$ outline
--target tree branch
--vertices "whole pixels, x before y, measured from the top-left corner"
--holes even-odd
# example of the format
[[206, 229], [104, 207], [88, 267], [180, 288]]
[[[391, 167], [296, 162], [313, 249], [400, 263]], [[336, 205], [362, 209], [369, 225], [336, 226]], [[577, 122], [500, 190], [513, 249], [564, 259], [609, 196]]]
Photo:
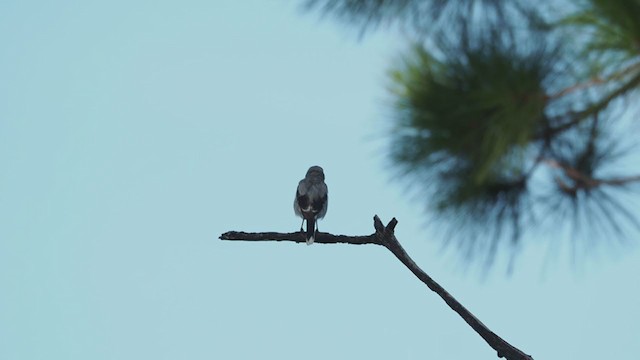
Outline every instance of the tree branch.
[[630, 74], [633, 75], [628, 81], [615, 90], [606, 95], [599, 101], [580, 111], [571, 111], [558, 117], [557, 120], [565, 119], [561, 124], [546, 128], [539, 134], [535, 136], [535, 139], [541, 139], [548, 140], [557, 135], [574, 127], [593, 115], [607, 108], [612, 101], [637, 87], [640, 82], [640, 63], [636, 63], [621, 71], [605, 79], [596, 77], [584, 83], [575, 85], [560, 91], [553, 95], [547, 97], [547, 100], [554, 100], [576, 90], [585, 88], [590, 86], [603, 84], [615, 80], [619, 80]]
[[549, 100], [554, 100], [558, 98], [562, 97], [573, 92], [608, 83], [612, 81], [617, 81], [634, 72], [640, 69], [640, 63], [636, 62], [615, 73], [610, 75], [607, 77], [601, 77], [599, 74], [589, 79], [584, 82], [575, 84], [561, 90], [556, 93], [551, 95], [546, 98]]
[[[306, 235], [302, 232], [285, 233], [269, 232], [248, 233], [246, 232], [231, 231], [223, 234], [218, 238], [222, 240], [249, 241], [290, 241], [298, 243], [306, 243]], [[329, 233], [317, 232], [313, 243], [334, 244], [343, 243], [357, 245], [372, 244], [383, 245], [376, 239], [374, 234], [366, 236], [357, 236], [335, 235]]]
[[591, 189], [602, 185], [619, 186], [625, 185], [634, 182], [640, 182], [640, 175], [605, 179], [607, 178], [593, 178], [568, 165], [553, 159], [542, 159], [542, 161], [550, 167], [561, 170], [567, 178], [571, 179], [576, 184], [572, 187], [565, 183], [560, 178], [556, 177], [556, 182], [563, 190], [567, 190], [573, 192], [577, 191], [579, 189]]
[[[442, 298], [448, 306], [462, 317], [497, 353], [498, 357], [503, 357], [509, 360], [533, 360], [531, 356], [526, 354], [510, 344], [492, 331], [460, 303], [440, 285], [427, 274], [414, 262], [403, 248], [395, 236], [394, 230], [398, 222], [394, 217], [385, 228], [378, 216], [375, 215], [374, 222], [375, 233], [367, 236], [355, 236], [335, 235], [327, 233], [318, 233], [315, 239], [316, 243], [332, 244], [343, 243], [359, 245], [372, 244], [384, 246], [390, 251], [419, 279]], [[222, 240], [259, 241], [292, 241], [298, 243], [302, 243], [306, 241], [304, 233], [300, 232], [290, 233], [277, 233], [273, 232], [251, 233], [231, 231], [223, 234], [218, 238]]]

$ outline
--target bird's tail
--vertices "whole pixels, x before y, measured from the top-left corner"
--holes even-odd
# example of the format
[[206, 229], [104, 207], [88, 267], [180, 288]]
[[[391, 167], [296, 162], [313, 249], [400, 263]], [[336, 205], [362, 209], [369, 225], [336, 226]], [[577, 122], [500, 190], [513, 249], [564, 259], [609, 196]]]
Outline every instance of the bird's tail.
[[310, 218], [312, 219], [307, 219], [307, 224], [306, 245], [310, 245], [314, 243], [315, 233], [316, 219], [314, 218]]

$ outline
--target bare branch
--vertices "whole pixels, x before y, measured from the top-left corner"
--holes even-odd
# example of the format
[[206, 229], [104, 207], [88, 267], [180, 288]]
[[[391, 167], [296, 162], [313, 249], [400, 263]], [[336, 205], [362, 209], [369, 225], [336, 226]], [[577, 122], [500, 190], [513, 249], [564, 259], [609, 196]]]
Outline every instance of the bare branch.
[[[306, 235], [302, 232], [285, 233], [269, 232], [248, 233], [246, 232], [231, 231], [223, 234], [218, 238], [222, 240], [249, 241], [290, 241], [298, 243], [306, 243]], [[364, 236], [355, 236], [337, 235], [321, 232], [317, 232], [314, 241], [315, 243], [334, 244], [343, 243], [356, 245], [373, 244], [382, 245], [375, 236], [375, 234]]]
[[[438, 294], [450, 308], [460, 315], [497, 353], [498, 357], [503, 357], [509, 360], [533, 360], [531, 356], [526, 354], [510, 344], [492, 331], [460, 303], [440, 285], [421, 269], [410, 257], [400, 244], [395, 236], [394, 231], [398, 222], [394, 217], [385, 227], [376, 214], [374, 221], [375, 234], [365, 236], [356, 236], [334, 235], [327, 233], [318, 233], [315, 242], [327, 244], [344, 243], [359, 245], [368, 244], [382, 245], [392, 252], [408, 269], [430, 289]], [[219, 238], [223, 240], [273, 241], [292, 241], [298, 243], [302, 243], [306, 241], [304, 233], [300, 232], [290, 233], [277, 233], [273, 232], [251, 233], [231, 231], [223, 234]]]

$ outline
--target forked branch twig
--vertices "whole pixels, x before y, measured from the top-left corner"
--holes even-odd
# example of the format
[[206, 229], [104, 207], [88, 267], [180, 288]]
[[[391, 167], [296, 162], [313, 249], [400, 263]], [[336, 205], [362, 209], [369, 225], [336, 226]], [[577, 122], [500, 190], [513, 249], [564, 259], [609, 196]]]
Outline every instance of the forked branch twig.
[[[410, 257], [395, 237], [394, 230], [398, 222], [394, 217], [385, 228], [378, 216], [376, 214], [374, 221], [375, 233], [367, 236], [355, 236], [335, 235], [327, 233], [317, 233], [315, 243], [333, 244], [342, 243], [359, 245], [372, 244], [384, 246], [390, 251], [419, 279], [442, 298], [448, 306], [462, 317], [497, 353], [498, 357], [503, 357], [509, 360], [533, 360], [531, 356], [526, 354], [503, 339], [492, 331], [478, 319], [440, 285], [421, 269]], [[299, 232], [289, 233], [264, 232], [253, 233], [232, 231], [222, 234], [219, 238], [223, 240], [259, 241], [291, 241], [299, 243], [306, 242], [304, 233]]]

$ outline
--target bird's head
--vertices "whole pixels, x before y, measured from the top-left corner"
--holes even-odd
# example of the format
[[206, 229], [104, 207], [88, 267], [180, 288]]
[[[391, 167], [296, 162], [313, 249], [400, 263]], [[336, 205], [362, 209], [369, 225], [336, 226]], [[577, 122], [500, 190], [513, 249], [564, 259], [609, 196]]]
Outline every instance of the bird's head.
[[306, 178], [313, 179], [321, 179], [323, 182], [325, 178], [324, 173], [322, 167], [318, 166], [311, 166], [307, 172], [306, 177]]

